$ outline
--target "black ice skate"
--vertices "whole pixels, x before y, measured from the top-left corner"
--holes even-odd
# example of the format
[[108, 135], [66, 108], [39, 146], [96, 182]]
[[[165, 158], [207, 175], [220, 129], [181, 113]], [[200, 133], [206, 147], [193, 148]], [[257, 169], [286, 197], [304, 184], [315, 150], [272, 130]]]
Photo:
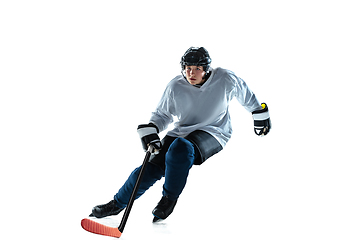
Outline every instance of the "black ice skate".
[[153, 213], [154, 217], [153, 222], [158, 222], [159, 220], [163, 220], [165, 219], [172, 213], [177, 202], [177, 201], [178, 200], [174, 201], [169, 200], [167, 196], [163, 196], [159, 203], [158, 204], [154, 209], [152, 213]]
[[106, 204], [96, 206], [92, 209], [92, 213], [88, 216], [91, 217], [102, 218], [108, 216], [114, 215], [118, 215], [123, 209], [119, 209], [121, 208], [117, 207], [116, 202], [117, 201], [113, 200]]

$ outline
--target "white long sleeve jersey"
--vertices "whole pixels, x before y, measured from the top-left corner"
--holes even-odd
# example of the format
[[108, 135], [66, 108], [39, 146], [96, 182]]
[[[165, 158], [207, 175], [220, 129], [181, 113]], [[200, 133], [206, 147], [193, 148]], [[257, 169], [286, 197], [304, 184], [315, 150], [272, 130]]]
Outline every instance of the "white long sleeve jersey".
[[239, 102], [247, 111], [251, 112], [262, 109], [260, 104], [255, 95], [248, 87], [242, 79], [237, 77], [234, 73], [228, 70], [220, 68], [212, 69], [211, 74], [207, 81], [200, 87], [192, 86], [181, 74], [169, 82], [156, 109], [152, 114], [150, 121], [158, 127], [160, 132], [166, 129], [169, 124], [173, 122], [173, 117], [176, 116], [178, 120], [174, 125], [174, 129], [166, 134], [173, 137], [184, 137], [196, 130], [202, 130], [207, 132], [217, 139], [222, 146], [224, 147], [231, 137], [232, 129], [230, 115], [228, 110], [230, 101], [235, 97]]

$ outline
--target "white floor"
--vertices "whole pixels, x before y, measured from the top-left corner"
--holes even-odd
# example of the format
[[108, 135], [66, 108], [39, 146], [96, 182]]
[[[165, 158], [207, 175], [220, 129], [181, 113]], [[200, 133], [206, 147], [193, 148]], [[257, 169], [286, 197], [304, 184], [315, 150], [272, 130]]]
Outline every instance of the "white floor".
[[[93, 206], [109, 202], [133, 169], [141, 164], [144, 156], [136, 130], [138, 124], [146, 123], [154, 110], [168, 82], [180, 72], [180, 57], [191, 46], [205, 46], [213, 59], [212, 66], [230, 69], [246, 81], [260, 101], [268, 104], [273, 127], [269, 135], [261, 139], [254, 135], [252, 116], [235, 99], [230, 106], [234, 135], [225, 149], [202, 165], [191, 170], [187, 185], [172, 215], [161, 224], [153, 224], [151, 212], [161, 198], [162, 182], [158, 183], [136, 202], [121, 238], [128, 240], [174, 239], [297, 240], [360, 240], [360, 187], [358, 86], [360, 78], [359, 67], [360, 45], [358, 3], [352, 0], [334, 1], [311, 0], [298, 2], [288, 1], [182, 1], [175, 4], [169, 1], [87, 1], [83, 0], [61, 1], [0, 1], [0, 200], [2, 224], [0, 234], [0, 239], [107, 239], [82, 230], [80, 220], [88, 216]], [[121, 216], [105, 219], [109, 224], [116, 225], [121, 221]]]

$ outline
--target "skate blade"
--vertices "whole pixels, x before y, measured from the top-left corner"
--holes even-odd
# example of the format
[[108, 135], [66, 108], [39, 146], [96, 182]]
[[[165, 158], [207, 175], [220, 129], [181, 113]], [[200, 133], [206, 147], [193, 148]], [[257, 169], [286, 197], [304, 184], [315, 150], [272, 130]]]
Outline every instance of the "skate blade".
[[159, 218], [155, 216], [154, 215], [153, 222], [154, 223], [160, 223], [165, 220], [160, 218]]

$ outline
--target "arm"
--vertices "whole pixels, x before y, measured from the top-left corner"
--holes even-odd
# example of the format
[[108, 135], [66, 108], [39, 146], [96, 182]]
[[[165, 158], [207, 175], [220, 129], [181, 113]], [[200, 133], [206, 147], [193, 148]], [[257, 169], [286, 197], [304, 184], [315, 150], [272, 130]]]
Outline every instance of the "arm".
[[252, 112], [257, 110], [261, 110], [262, 108], [260, 103], [257, 99], [255, 95], [250, 89], [245, 82], [245, 81], [238, 77], [233, 73], [229, 71], [229, 75], [233, 82], [235, 86], [235, 95], [238, 101], [248, 112]]
[[157, 127], [160, 133], [161, 132], [167, 128], [169, 124], [173, 122], [174, 105], [173, 102], [172, 93], [170, 88], [169, 85], [168, 85], [164, 92], [162, 97], [155, 111], [153, 112], [149, 122], [152, 123], [157, 126]]
[[[155, 112], [153, 112], [149, 122], [149, 124], [143, 124], [139, 125], [137, 130], [143, 146], [145, 152], [150, 144], [157, 150], [161, 150], [162, 146], [160, 139], [158, 135], [161, 131], [165, 130], [172, 121], [172, 116], [170, 112], [171, 101], [170, 100], [168, 87], [164, 93], [159, 103]], [[159, 153], [155, 150], [155, 154]]]
[[254, 123], [254, 129], [255, 133], [259, 136], [263, 136], [268, 134], [271, 128], [271, 123], [267, 104], [265, 103], [260, 104], [255, 95], [248, 87], [244, 81], [233, 74], [232, 78], [236, 81], [236, 95], [237, 99], [245, 108], [247, 111], [252, 112]]

